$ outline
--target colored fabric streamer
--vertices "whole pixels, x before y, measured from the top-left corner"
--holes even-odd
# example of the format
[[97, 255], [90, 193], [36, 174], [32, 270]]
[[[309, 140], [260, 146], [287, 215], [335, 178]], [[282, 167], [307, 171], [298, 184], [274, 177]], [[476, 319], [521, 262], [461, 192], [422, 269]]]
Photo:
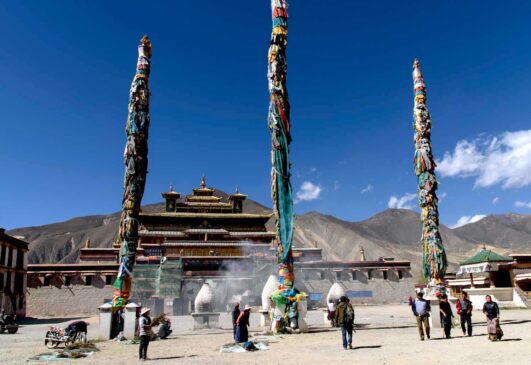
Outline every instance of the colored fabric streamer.
[[274, 242], [277, 254], [279, 289], [271, 295], [271, 299], [274, 304], [273, 317], [273, 327], [276, 332], [284, 332], [288, 329], [297, 329], [298, 307], [297, 303], [307, 295], [297, 291], [294, 287], [295, 278], [294, 274], [292, 248], [293, 226], [294, 221], [292, 191], [290, 181], [290, 171], [289, 148], [291, 141], [290, 114], [290, 108], [286, 86], [287, 70], [286, 54], [288, 27], [287, 3], [283, 0], [272, 0], [272, 29], [268, 59], [268, 84], [270, 96], [268, 123], [271, 134], [271, 157], [272, 161], [271, 186], [274, 213], [276, 220], [276, 237]]
[[413, 64], [414, 104], [414, 120], [413, 127], [415, 132], [414, 137], [415, 146], [414, 165], [415, 174], [418, 180], [418, 200], [421, 211], [423, 256], [423, 273], [425, 278], [430, 278], [435, 285], [441, 286], [447, 269], [447, 258], [440, 234], [439, 229], [438, 199], [436, 193], [438, 185], [435, 173], [436, 164], [433, 157], [431, 145], [431, 117], [425, 102], [427, 98], [425, 85], [418, 59]]
[[125, 307], [131, 293], [133, 267], [135, 262], [139, 223], [138, 218], [146, 181], [148, 158], [148, 131], [150, 122], [149, 107], [150, 93], [148, 83], [150, 73], [151, 57], [151, 43], [146, 35], [141, 39], [138, 49], [138, 58], [136, 72], [131, 86], [130, 93], [126, 131], [127, 140], [124, 153], [125, 174], [124, 179], [124, 192], [122, 202], [122, 211], [118, 234], [118, 242], [120, 242], [120, 264], [117, 278], [114, 284], [113, 308], [118, 309]]
[[293, 203], [290, 176], [289, 145], [291, 141], [290, 126], [290, 108], [286, 86], [286, 77], [287, 65], [286, 61], [287, 31], [287, 3], [283, 0], [272, 0], [273, 28], [268, 57], [269, 64], [268, 69], [268, 82], [270, 97], [268, 124], [271, 133], [272, 149], [272, 163], [271, 186], [273, 203], [276, 220], [276, 242], [280, 284], [292, 289], [294, 280], [293, 269], [292, 245], [293, 223]]

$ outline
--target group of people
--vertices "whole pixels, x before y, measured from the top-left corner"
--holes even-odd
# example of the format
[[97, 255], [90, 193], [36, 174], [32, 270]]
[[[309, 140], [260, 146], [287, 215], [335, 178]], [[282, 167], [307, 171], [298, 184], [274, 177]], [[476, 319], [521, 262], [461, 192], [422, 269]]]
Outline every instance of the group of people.
[[[410, 301], [411, 308], [416, 319], [419, 335], [421, 341], [425, 340], [425, 336], [430, 340], [430, 330], [429, 319], [431, 311], [430, 302], [425, 300], [422, 292], [418, 292], [416, 299]], [[488, 336], [490, 341], [501, 340], [503, 333], [499, 323], [499, 308], [496, 302], [493, 301], [491, 295], [486, 295], [483, 307], [483, 313], [486, 315]], [[456, 303], [456, 311], [459, 316], [461, 328], [464, 335], [472, 336], [472, 313], [473, 307], [472, 303], [469, 299], [467, 293], [463, 291]], [[441, 324], [444, 331], [444, 335], [447, 339], [451, 337], [452, 322], [454, 315], [446, 294], [442, 294], [439, 298], [439, 312]]]

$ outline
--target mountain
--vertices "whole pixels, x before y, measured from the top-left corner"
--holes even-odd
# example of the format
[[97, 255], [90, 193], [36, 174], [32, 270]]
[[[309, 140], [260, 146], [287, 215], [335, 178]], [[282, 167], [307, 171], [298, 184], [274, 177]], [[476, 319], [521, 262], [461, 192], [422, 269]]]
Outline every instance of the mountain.
[[[91, 247], [110, 247], [116, 239], [120, 216], [120, 212], [107, 215], [98, 215], [74, 218], [63, 222], [34, 227], [19, 228], [8, 231], [7, 233], [14, 236], [22, 236], [30, 245], [30, 250], [28, 256], [29, 263], [73, 263], [79, 260], [80, 249], [84, 247], [87, 239], [91, 240]], [[271, 210], [252, 200], [245, 200], [243, 206], [244, 211], [250, 213], [270, 213]], [[164, 210], [164, 202], [142, 206], [142, 212], [160, 212]], [[214, 194], [227, 200], [229, 195], [217, 189]]]
[[[375, 260], [381, 257], [390, 257], [411, 261], [414, 275], [419, 275], [421, 259], [421, 248], [419, 242], [421, 231], [419, 214], [410, 210], [398, 209], [388, 209], [363, 221], [357, 222], [350, 222], [316, 212], [312, 212], [295, 216], [294, 247], [322, 247], [324, 258], [328, 260], [358, 260], [362, 246], [368, 260]], [[113, 214], [82, 217], [43, 226], [12, 229], [9, 234], [24, 237], [30, 244], [29, 263], [71, 263], [79, 260], [79, 250], [84, 246], [87, 239], [91, 239], [91, 247], [110, 247], [115, 240], [120, 216], [119, 212]], [[450, 269], [456, 269], [458, 262], [472, 255], [484, 244], [497, 249], [500, 254], [529, 251], [531, 239], [531, 216], [511, 214], [489, 216], [477, 222], [454, 229], [441, 225], [440, 230], [450, 263]], [[252, 200], [245, 200], [244, 205], [244, 213], [272, 213], [270, 209]], [[163, 211], [164, 203], [143, 206], [143, 212], [152, 212]], [[216, 190], [216, 195], [227, 199], [228, 195], [221, 191]], [[269, 229], [273, 229], [274, 223], [272, 219], [268, 223]]]

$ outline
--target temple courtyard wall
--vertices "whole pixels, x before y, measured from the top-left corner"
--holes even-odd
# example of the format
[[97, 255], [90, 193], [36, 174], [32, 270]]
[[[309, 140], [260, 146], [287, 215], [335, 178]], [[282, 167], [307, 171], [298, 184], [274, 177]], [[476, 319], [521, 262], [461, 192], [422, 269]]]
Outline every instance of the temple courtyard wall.
[[[326, 297], [331, 286], [336, 282], [342, 285], [354, 304], [366, 304], [373, 305], [405, 302], [409, 297], [414, 295], [414, 287], [413, 280], [409, 271], [398, 272], [393, 270], [387, 271], [374, 270], [370, 272], [358, 271], [335, 271], [331, 269], [305, 270], [296, 272], [296, 288], [309, 294], [308, 303], [310, 308], [326, 307]], [[236, 301], [256, 307], [261, 307], [261, 292], [269, 274], [256, 276], [195, 277], [181, 279], [180, 298], [140, 298], [133, 296], [130, 300], [151, 308], [154, 313], [164, 312], [173, 315], [185, 315], [194, 312], [193, 303], [203, 283], [207, 281], [216, 293], [216, 312], [224, 312], [230, 310], [232, 303]], [[28, 315], [32, 317], [49, 316], [94, 315], [98, 313], [98, 307], [107, 301], [111, 300], [114, 288], [99, 277], [94, 277], [88, 285], [86, 281], [80, 281], [67, 286], [54, 281], [50, 285], [28, 288], [27, 307]]]
[[34, 317], [39, 317], [43, 316], [50, 317], [62, 317], [76, 315], [94, 315], [98, 313], [98, 309], [104, 302], [112, 299], [114, 289], [112, 285], [101, 286], [71, 285], [72, 286], [58, 288], [54, 286], [45, 286], [37, 288], [28, 288], [27, 305], [27, 316]]

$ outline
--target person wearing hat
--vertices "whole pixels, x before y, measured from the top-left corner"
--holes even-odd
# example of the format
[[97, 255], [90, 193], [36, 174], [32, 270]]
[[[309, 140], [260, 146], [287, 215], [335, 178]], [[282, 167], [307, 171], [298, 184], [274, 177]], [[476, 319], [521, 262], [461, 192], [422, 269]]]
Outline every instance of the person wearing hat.
[[237, 343], [248, 342], [248, 330], [250, 314], [251, 309], [249, 305], [245, 305], [244, 310], [240, 314], [236, 322], [236, 331], [235, 340]]
[[423, 325], [425, 330], [427, 338], [430, 339], [430, 334], [429, 319], [431, 308], [430, 303], [423, 298], [423, 292], [419, 291], [417, 294], [417, 297], [413, 302], [411, 306], [413, 313], [416, 317], [417, 325], [421, 341], [424, 341], [424, 334]]
[[139, 352], [139, 360], [147, 360], [147, 349], [150, 341], [151, 325], [151, 318], [149, 317], [150, 309], [146, 307], [143, 307], [140, 312], [140, 316], [138, 321], [139, 327], [139, 335], [140, 339]]

